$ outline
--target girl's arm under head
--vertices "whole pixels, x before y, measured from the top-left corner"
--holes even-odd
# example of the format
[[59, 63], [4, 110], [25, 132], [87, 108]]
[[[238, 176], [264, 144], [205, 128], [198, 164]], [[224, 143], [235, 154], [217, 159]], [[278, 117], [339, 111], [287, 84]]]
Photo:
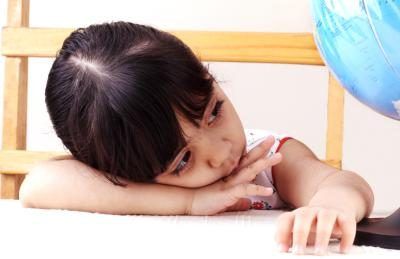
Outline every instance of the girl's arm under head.
[[265, 162], [252, 166], [252, 170], [242, 170], [233, 176], [229, 180], [221, 179], [211, 184], [198, 188], [188, 188], [152, 183], [139, 183], [118, 179], [127, 186], [117, 186], [110, 182], [103, 173], [75, 160], [65, 157], [61, 160], [44, 162], [30, 172], [23, 183], [20, 190], [20, 199], [23, 206], [48, 209], [62, 209], [113, 214], [136, 214], [169, 215], [189, 214], [194, 215], [213, 215], [225, 211], [231, 211], [248, 210], [250, 203], [246, 197], [254, 195], [265, 196], [271, 195], [273, 189], [263, 187], [250, 183], [247, 179], [255, 177], [257, 172], [263, 171], [259, 167], [268, 166]]
[[128, 185], [125, 187], [115, 185], [108, 180], [98, 171], [76, 160], [70, 159], [64, 160], [48, 161], [38, 165], [27, 175], [20, 189], [20, 199], [24, 207], [32, 207], [50, 209], [62, 209], [113, 214], [150, 214], [167, 215], [186, 214], [187, 210], [192, 198], [192, 190], [178, 187], [156, 184], [150, 184], [129, 182], [122, 180], [120, 181]]

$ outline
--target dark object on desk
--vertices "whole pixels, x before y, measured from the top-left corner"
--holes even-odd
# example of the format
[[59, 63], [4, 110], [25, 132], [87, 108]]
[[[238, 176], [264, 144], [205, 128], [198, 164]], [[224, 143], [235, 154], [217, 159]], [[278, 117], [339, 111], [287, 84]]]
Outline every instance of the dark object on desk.
[[356, 235], [354, 245], [362, 245], [375, 246], [383, 248], [394, 249], [400, 250], [400, 208], [389, 216], [385, 218], [368, 218], [364, 219], [358, 223]]

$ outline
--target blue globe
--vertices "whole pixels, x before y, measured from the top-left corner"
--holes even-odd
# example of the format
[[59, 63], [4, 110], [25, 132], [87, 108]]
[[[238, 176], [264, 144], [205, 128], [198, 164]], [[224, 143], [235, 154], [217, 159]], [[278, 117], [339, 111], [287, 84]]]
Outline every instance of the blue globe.
[[314, 24], [314, 36], [316, 44], [326, 64], [334, 75], [350, 94], [366, 105], [378, 112], [393, 119], [400, 120], [400, 0], [311, 0], [311, 5]]

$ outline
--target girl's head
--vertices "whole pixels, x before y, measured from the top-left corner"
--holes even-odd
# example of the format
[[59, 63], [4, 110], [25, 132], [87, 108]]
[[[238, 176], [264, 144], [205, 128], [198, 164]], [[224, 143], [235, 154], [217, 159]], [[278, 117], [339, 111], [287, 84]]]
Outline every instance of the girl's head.
[[[95, 25], [74, 31], [65, 41], [54, 62], [49, 74], [46, 89], [46, 104], [56, 133], [75, 158], [101, 171], [106, 172], [105, 176], [115, 184], [121, 184], [118, 178], [141, 182], [155, 182], [190, 187], [203, 186], [217, 180], [232, 171], [234, 164], [244, 152], [244, 135], [241, 123], [232, 105], [217, 84], [213, 77], [185, 44], [171, 34], [146, 26], [124, 22]], [[180, 175], [175, 174], [183, 168]]]

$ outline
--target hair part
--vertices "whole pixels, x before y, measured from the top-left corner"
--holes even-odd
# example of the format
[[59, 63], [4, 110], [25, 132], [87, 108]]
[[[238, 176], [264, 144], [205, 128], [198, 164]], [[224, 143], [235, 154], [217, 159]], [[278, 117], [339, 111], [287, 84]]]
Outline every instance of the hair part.
[[45, 95], [47, 108], [56, 133], [76, 159], [103, 172], [107, 178], [115, 184], [122, 185], [118, 177], [138, 182], [152, 182], [157, 175], [165, 170], [167, 166], [186, 143], [183, 131], [178, 121], [176, 113], [182, 114], [184, 118], [197, 127], [212, 96], [214, 79], [203, 65], [186, 45], [173, 35], [147, 26], [124, 22], [116, 22], [89, 26], [75, 30], [64, 42], [49, 72]]

